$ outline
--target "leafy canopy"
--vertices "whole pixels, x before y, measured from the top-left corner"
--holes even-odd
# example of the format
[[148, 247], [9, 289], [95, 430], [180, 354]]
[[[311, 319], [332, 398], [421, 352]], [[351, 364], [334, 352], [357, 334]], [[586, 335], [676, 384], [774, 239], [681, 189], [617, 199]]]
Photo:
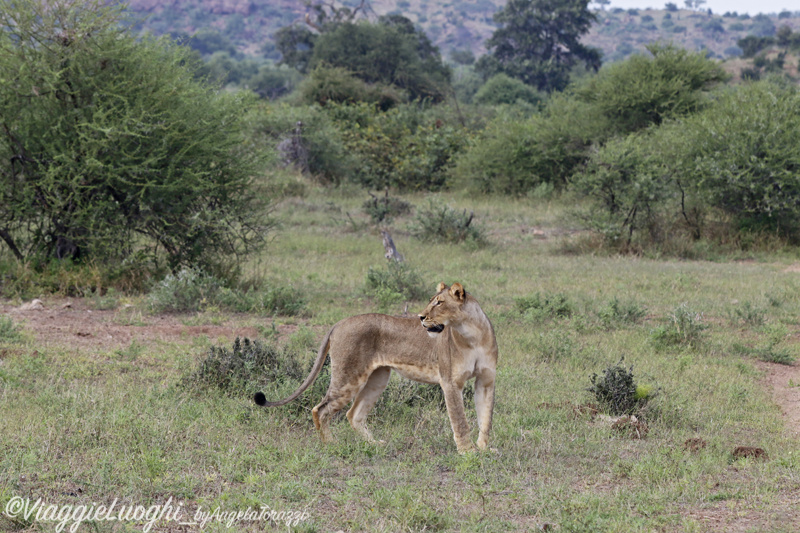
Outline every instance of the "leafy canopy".
[[444, 99], [450, 80], [450, 70], [443, 64], [439, 51], [421, 31], [417, 31], [409, 20], [399, 14], [381, 18], [377, 24], [364, 21], [356, 23], [344, 23], [318, 37], [310, 62], [311, 67], [326, 65], [346, 69], [365, 82], [389, 84], [406, 91], [412, 100], [428, 98], [437, 101]]
[[183, 265], [222, 265], [258, 244], [265, 228], [259, 196], [254, 193], [252, 180], [258, 160], [246, 147], [242, 134], [247, 96], [221, 93], [196, 81], [191, 64], [191, 50], [165, 40], [136, 39], [120, 26], [121, 10], [100, 0], [85, 2], [30, 0], [0, 0], [0, 237], [19, 260], [92, 259], [115, 265], [133, 256], [165, 261], [173, 269]]
[[509, 0], [505, 7], [495, 14], [494, 19], [499, 26], [486, 43], [489, 53], [479, 60], [475, 67], [487, 78], [497, 73], [502, 72], [540, 90], [549, 92], [563, 90], [569, 82], [569, 73], [574, 66], [582, 63], [588, 68], [596, 70], [600, 67], [600, 51], [582, 45], [580, 39], [590, 28], [597, 17], [587, 9], [589, 0]]

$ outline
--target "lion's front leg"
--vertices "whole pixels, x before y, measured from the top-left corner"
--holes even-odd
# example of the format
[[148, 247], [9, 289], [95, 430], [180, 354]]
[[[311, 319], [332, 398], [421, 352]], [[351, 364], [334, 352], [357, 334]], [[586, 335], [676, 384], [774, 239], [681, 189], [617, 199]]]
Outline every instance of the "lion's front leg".
[[444, 393], [446, 405], [458, 452], [461, 454], [476, 450], [470, 439], [469, 428], [466, 417], [462, 393], [463, 387], [458, 387], [454, 384], [450, 383], [443, 383], [442, 386]]
[[474, 400], [478, 418], [479, 432], [477, 443], [478, 448], [482, 450], [487, 449], [489, 437], [491, 430], [494, 402], [495, 380], [495, 370], [485, 369], [478, 374], [475, 383], [475, 393]]

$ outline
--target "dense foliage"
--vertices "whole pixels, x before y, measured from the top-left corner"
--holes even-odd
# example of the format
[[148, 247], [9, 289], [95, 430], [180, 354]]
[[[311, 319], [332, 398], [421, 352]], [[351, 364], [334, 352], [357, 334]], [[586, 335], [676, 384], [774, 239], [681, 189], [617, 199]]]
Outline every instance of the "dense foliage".
[[607, 66], [597, 75], [577, 84], [569, 91], [551, 97], [546, 103], [542, 112], [523, 119], [505, 114], [498, 115], [466, 153], [458, 157], [453, 175], [455, 182], [464, 183], [476, 190], [520, 195], [529, 193], [547, 183], [553, 188], [563, 188], [568, 185], [574, 173], [580, 170], [594, 149], [602, 145], [615, 135], [622, 135], [661, 123], [666, 118], [684, 116], [701, 108], [708, 90], [726, 77], [720, 66], [700, 53], [691, 53], [671, 47], [652, 46], [650, 57], [636, 56], [624, 62]]
[[781, 82], [763, 81], [722, 92], [704, 111], [642, 133], [616, 139], [594, 154], [585, 172], [576, 179], [576, 188], [596, 200], [600, 209], [592, 220], [609, 237], [629, 245], [636, 239], [660, 245], [681, 237], [688, 239], [719, 236], [721, 230], [735, 235], [740, 231], [766, 231], [794, 239], [800, 223], [800, 190], [797, 185], [800, 162], [795, 148], [800, 140], [800, 131], [796, 118], [800, 108], [800, 94], [795, 86]]
[[94, 259], [113, 264], [145, 256], [152, 265], [163, 257], [170, 268], [191, 264], [221, 265], [258, 244], [265, 228], [265, 210], [252, 182], [259, 157], [245, 149], [243, 118], [248, 99], [244, 93], [224, 95], [196, 81], [189, 65], [188, 50], [165, 40], [135, 39], [118, 26], [120, 11], [98, 2], [80, 6], [70, 3], [29, 1], [0, 3], [0, 124], [0, 237], [19, 260]]
[[[778, 80], [718, 88], [729, 76], [708, 54], [659, 45], [648, 46], [649, 53], [605, 66], [598, 74], [585, 73], [561, 91], [578, 62], [593, 66], [594, 52], [571, 45], [589, 23], [585, 0], [513, 0], [498, 17], [502, 24], [477, 70], [493, 76], [483, 83], [465, 52], [453, 90], [450, 71], [427, 36], [402, 15], [359, 20], [364, 3], [356, 9], [320, 7], [306, 24], [311, 33], [294, 35], [284, 66], [234, 59], [236, 48], [216, 31], [203, 31], [183, 41], [136, 38], [119, 24], [123, 11], [100, 2], [82, 3], [0, 2], [0, 67], [5, 74], [0, 81], [0, 238], [8, 255], [41, 271], [52, 260], [103, 265], [135, 274], [138, 288], [151, 272], [196, 267], [224, 279], [242, 255], [259, 247], [267, 227], [267, 198], [281, 187], [253, 177], [282, 165], [331, 186], [350, 181], [370, 190], [427, 191], [456, 188], [485, 193], [548, 198], [565, 193], [581, 198], [581, 220], [617, 249], [638, 250], [654, 244], [660, 251], [684, 253], [691, 243], [709, 239], [745, 246], [759, 233], [792, 239], [800, 227], [798, 217], [797, 88]], [[774, 37], [756, 37], [743, 44], [748, 54], [769, 42], [794, 47], [796, 34], [783, 29]], [[754, 66], [767, 72], [786, 57], [756, 56]], [[284, 102], [257, 104], [252, 92]], [[470, 228], [471, 216], [463, 211], [461, 225]], [[553, 20], [540, 20], [549, 5]]]
[[500, 26], [486, 43], [489, 53], [478, 61], [477, 68], [488, 77], [501, 71], [540, 90], [547, 91], [562, 90], [568, 85], [570, 71], [575, 65], [582, 64], [596, 71], [600, 66], [600, 51], [586, 47], [579, 40], [588, 31], [596, 16], [588, 10], [588, 0], [509, 0], [505, 7], [495, 14], [494, 20]]

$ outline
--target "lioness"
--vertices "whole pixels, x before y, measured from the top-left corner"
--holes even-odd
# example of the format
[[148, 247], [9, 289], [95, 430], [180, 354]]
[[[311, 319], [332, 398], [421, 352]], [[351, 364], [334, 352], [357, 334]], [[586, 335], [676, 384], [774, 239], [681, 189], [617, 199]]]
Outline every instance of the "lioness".
[[310, 374], [295, 392], [285, 399], [269, 403], [262, 392], [256, 393], [254, 400], [260, 406], [281, 406], [297, 398], [318, 376], [328, 353], [331, 357], [331, 382], [325, 397], [312, 409], [312, 416], [323, 442], [331, 442], [332, 436], [329, 425], [332, 416], [354, 399], [353, 403], [347, 414], [351, 426], [368, 441], [375, 442], [365, 423], [368, 414], [388, 384], [391, 368], [409, 379], [442, 386], [457, 449], [460, 454], [474, 450], [469, 434], [462, 393], [463, 388], [469, 379], [476, 378], [474, 399], [479, 423], [478, 449], [487, 449], [493, 414], [495, 379], [498, 351], [493, 327], [476, 300], [466, 292], [461, 284], [455, 282], [451, 288], [440, 282], [436, 293], [418, 319], [375, 314], [367, 314], [350, 317], [335, 324], [323, 340]]

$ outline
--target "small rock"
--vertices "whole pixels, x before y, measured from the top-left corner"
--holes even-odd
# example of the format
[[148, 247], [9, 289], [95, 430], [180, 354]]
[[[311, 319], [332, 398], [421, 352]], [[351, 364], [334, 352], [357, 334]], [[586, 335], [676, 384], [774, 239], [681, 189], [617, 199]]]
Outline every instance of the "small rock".
[[20, 311], [39, 310], [44, 309], [44, 305], [42, 301], [38, 299], [31, 300], [32, 301], [22, 305], [19, 308]]

